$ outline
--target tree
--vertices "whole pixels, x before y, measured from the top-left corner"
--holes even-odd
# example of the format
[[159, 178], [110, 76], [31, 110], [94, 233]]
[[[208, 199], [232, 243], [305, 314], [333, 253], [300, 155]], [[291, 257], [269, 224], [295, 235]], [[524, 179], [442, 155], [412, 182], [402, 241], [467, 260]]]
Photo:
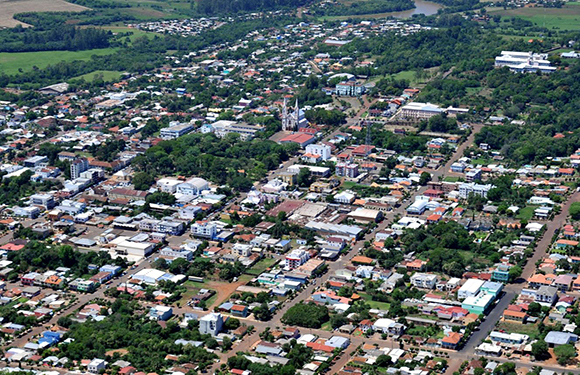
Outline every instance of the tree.
[[515, 265], [514, 266], [510, 268], [508, 273], [509, 275], [509, 281], [512, 282], [519, 278], [521, 276], [522, 272], [521, 266]]
[[577, 355], [576, 350], [574, 345], [570, 344], [564, 344], [566, 345], [562, 345], [555, 347], [554, 352], [557, 358], [558, 363], [563, 366], [568, 364], [573, 357], [574, 359]]
[[154, 177], [149, 174], [145, 172], [137, 172], [134, 176], [132, 181], [136, 190], [140, 190], [144, 191], [149, 189], [155, 182], [155, 181]]
[[287, 310], [282, 318], [282, 322], [289, 325], [310, 328], [320, 328], [323, 324], [329, 320], [329, 315], [327, 307], [322, 305], [317, 305], [313, 303], [306, 304], [301, 302]]
[[431, 174], [430, 174], [426, 172], [422, 172], [420, 176], [419, 184], [422, 186], [428, 185], [427, 184], [430, 180], [431, 182]]
[[267, 321], [271, 319], [272, 317], [272, 313], [268, 307], [267, 303], [262, 303], [261, 305], [254, 308], [252, 312], [253, 312], [255, 318], [260, 321]]
[[537, 316], [540, 314], [542, 307], [539, 303], [535, 302], [533, 302], [529, 304], [528, 309], [528, 313], [532, 316]]
[[297, 182], [300, 187], [308, 187], [312, 183], [312, 179], [311, 172], [309, 168], [301, 168], [298, 174], [297, 178]]
[[539, 340], [533, 344], [532, 345], [532, 354], [537, 360], [541, 360], [548, 359], [550, 356], [547, 343], [543, 340]]
[[381, 354], [383, 355], [379, 355], [376, 359], [375, 364], [376, 365], [380, 367], [389, 367], [392, 361], [391, 357], [387, 355]]
[[232, 347], [232, 342], [230, 338], [226, 336], [223, 338], [222, 345], [222, 349], [223, 351], [227, 351], [231, 349]]
[[575, 202], [571, 204], [569, 211], [570, 216], [575, 220], [580, 220], [580, 202]]
[[240, 320], [235, 318], [229, 318], [225, 323], [225, 328], [228, 330], [234, 330], [240, 327]]

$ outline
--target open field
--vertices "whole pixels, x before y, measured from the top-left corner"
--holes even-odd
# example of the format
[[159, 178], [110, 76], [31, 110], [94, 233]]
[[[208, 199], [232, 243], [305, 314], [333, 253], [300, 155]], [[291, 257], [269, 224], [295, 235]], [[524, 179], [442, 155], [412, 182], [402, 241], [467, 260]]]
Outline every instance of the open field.
[[81, 12], [90, 8], [74, 4], [61, 0], [0, 0], [0, 28], [5, 27], [14, 27], [19, 24], [23, 24], [12, 17], [16, 14], [35, 11], [50, 12], [60, 12], [64, 11], [75, 12]]
[[[158, 34], [137, 29], [124, 26], [107, 26], [101, 28], [110, 31], [115, 34], [124, 33], [130, 33], [133, 35], [128, 36], [132, 44], [136, 39], [143, 37], [152, 38]], [[126, 38], [122, 38], [123, 41]]]
[[68, 62], [78, 60], [87, 61], [94, 55], [104, 55], [113, 54], [117, 50], [112, 48], [101, 49], [81, 51], [46, 51], [32, 52], [10, 53], [0, 53], [0, 70], [8, 75], [17, 74], [21, 68], [24, 71], [30, 71], [35, 66], [39, 68], [43, 68], [47, 66], [56, 64], [62, 61]]
[[96, 71], [79, 76], [72, 79], [70, 80], [79, 79], [83, 79], [88, 82], [90, 82], [94, 81], [97, 77], [102, 78], [103, 81], [108, 82], [116, 80], [121, 76], [122, 72], [117, 71], [113, 71], [99, 70], [100, 71]]
[[246, 271], [245, 273], [249, 275], [257, 276], [264, 272], [267, 268], [272, 266], [277, 260], [273, 258], [264, 258], [259, 261]]
[[493, 15], [497, 15], [510, 17], [515, 16], [532, 22], [539, 26], [545, 27], [549, 29], [580, 30], [580, 2], [569, 2], [561, 8], [554, 8], [532, 7], [505, 10], [496, 8], [490, 8], [488, 14]]

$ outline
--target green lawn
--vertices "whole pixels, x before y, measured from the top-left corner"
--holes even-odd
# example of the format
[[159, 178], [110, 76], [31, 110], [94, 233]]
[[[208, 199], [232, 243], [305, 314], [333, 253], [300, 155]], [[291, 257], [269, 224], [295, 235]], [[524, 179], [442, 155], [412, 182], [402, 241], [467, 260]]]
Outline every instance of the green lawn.
[[390, 308], [390, 304], [385, 302], [375, 301], [373, 301], [371, 296], [365, 293], [358, 293], [372, 309], [387, 310], [391, 309]]
[[276, 259], [272, 258], [264, 258], [259, 261], [246, 271], [246, 274], [257, 276], [264, 272], [267, 268], [272, 266], [276, 261]]
[[448, 177], [445, 177], [443, 181], [448, 182], [458, 182], [460, 179], [460, 177], [446, 176]]
[[83, 79], [88, 82], [94, 81], [98, 78], [102, 78], [103, 81], [107, 82], [114, 81], [119, 79], [122, 73], [118, 71], [113, 71], [100, 70], [78, 76], [71, 80], [78, 79]]
[[332, 327], [330, 322], [327, 322], [325, 323], [321, 326], [322, 331], [323, 330], [328, 331], [332, 331]]
[[108, 27], [101, 27], [105, 30], [109, 30], [115, 34], [124, 33], [132, 33], [128, 37], [132, 43], [138, 38], [145, 37], [152, 39], [157, 33], [149, 32], [133, 28], [122, 26], [110, 26], [112, 27], [106, 26]]
[[20, 69], [23, 71], [30, 71], [34, 67], [43, 68], [49, 65], [54, 65], [62, 61], [68, 62], [78, 60], [87, 61], [94, 55], [107, 55], [115, 53], [117, 49], [109, 48], [104, 49], [100, 49], [81, 51], [50, 51], [30, 52], [8, 53], [0, 53], [0, 71], [9, 75], [18, 74]]
[[529, 220], [533, 217], [535, 209], [539, 206], [527, 206], [519, 210], [518, 214], [517, 214], [516, 218], [521, 220], [522, 219]]
[[491, 159], [481, 158], [476, 158], [478, 159], [473, 159], [472, 162], [474, 164], [484, 165], [485, 166], [491, 163], [492, 161]]
[[502, 16], [509, 17], [515, 16], [534, 23], [539, 26], [551, 29], [574, 30], [580, 30], [580, 2], [569, 2], [561, 8], [550, 8], [536, 7], [511, 9], [507, 10], [501, 9], [491, 9], [487, 14], [494, 15], [498, 14]]
[[522, 324], [514, 322], [515, 323], [500, 321], [497, 326], [497, 330], [503, 330], [509, 333], [516, 333], [528, 335], [533, 339], [539, 335], [538, 328], [537, 324]]

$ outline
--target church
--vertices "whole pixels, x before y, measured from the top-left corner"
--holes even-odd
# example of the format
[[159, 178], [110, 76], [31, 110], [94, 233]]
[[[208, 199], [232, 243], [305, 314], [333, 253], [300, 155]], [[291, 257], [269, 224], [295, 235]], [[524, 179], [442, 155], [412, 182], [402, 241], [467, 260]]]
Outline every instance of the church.
[[296, 105], [293, 111], [289, 112], [287, 106], [287, 102], [285, 98], [282, 110], [282, 131], [296, 131], [302, 128], [308, 127], [308, 122], [305, 116], [304, 110], [300, 109], [297, 98]]

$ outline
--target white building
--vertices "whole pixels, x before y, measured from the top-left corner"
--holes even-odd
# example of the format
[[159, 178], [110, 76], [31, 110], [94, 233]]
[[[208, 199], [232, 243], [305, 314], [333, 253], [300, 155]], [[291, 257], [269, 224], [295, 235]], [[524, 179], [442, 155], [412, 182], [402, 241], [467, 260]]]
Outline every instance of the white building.
[[247, 244], [244, 244], [236, 243], [232, 248], [231, 252], [239, 256], [246, 257], [250, 256], [252, 251], [252, 246]]
[[293, 111], [288, 111], [286, 98], [284, 100], [281, 117], [282, 117], [282, 130], [287, 131], [293, 131], [301, 129], [299, 128], [304, 128], [308, 126], [308, 122], [305, 116], [304, 110], [300, 109], [298, 102], [298, 98]]
[[462, 199], [467, 199], [472, 192], [475, 195], [483, 197], [487, 197], [487, 194], [494, 186], [490, 184], [479, 184], [471, 182], [472, 183], [463, 183], [459, 185], [459, 197], [464, 198]]
[[192, 236], [212, 239], [216, 237], [217, 231], [217, 226], [215, 223], [205, 222], [197, 222], [191, 225], [191, 230]]
[[73, 160], [70, 165], [70, 171], [71, 179], [73, 180], [79, 178], [81, 173], [84, 172], [89, 169], [89, 164], [87, 159], [85, 158], [78, 158], [80, 159]]
[[306, 154], [318, 155], [320, 156], [322, 161], [325, 161], [331, 158], [331, 147], [327, 145], [321, 144], [311, 144], [306, 146], [305, 151]]
[[239, 134], [241, 139], [245, 140], [253, 138], [255, 134], [263, 129], [262, 127], [258, 126], [241, 123], [238, 123], [234, 121], [223, 120], [219, 120], [212, 124], [212, 126], [217, 137], [222, 138], [228, 134], [233, 133]]
[[108, 243], [115, 250], [116, 254], [124, 256], [131, 256], [136, 257], [143, 258], [151, 254], [155, 248], [155, 244], [150, 242], [134, 242], [129, 240], [129, 237], [125, 236], [119, 236]]
[[304, 250], [293, 250], [292, 252], [288, 254], [285, 258], [285, 264], [286, 268], [291, 269], [297, 268], [298, 267], [305, 263], [309, 260], [310, 256], [308, 252]]
[[157, 181], [156, 185], [158, 189], [162, 192], [168, 193], [171, 194], [175, 193], [177, 189], [177, 186], [183, 182], [175, 178], [168, 177], [166, 178], [162, 178]]
[[458, 299], [465, 299], [469, 297], [473, 297], [477, 295], [485, 281], [477, 279], [468, 279], [462, 286], [458, 291]]
[[88, 372], [95, 374], [99, 374], [100, 370], [104, 370], [106, 368], [107, 362], [104, 360], [95, 358], [88, 364], [87, 368]]
[[219, 313], [211, 313], [199, 319], [199, 332], [202, 334], [209, 334], [213, 336], [217, 336], [221, 332], [223, 324], [223, 316]]
[[433, 289], [437, 283], [437, 276], [433, 274], [421, 273], [416, 273], [411, 276], [410, 280], [411, 282], [415, 287], [427, 289]]
[[550, 61], [547, 60], [548, 56], [547, 54], [539, 54], [531, 52], [502, 51], [500, 55], [495, 58], [495, 67], [502, 67], [507, 66], [513, 72], [523, 73], [532, 72], [552, 73], [558, 68], [552, 67]]
[[182, 124], [178, 123], [166, 128], [162, 128], [160, 131], [160, 137], [165, 140], [170, 140], [175, 139], [192, 131], [194, 127], [188, 123]]
[[350, 204], [355, 200], [356, 196], [353, 192], [347, 190], [335, 195], [334, 197], [334, 201], [338, 203], [345, 204]]
[[438, 106], [430, 103], [412, 102], [401, 108], [401, 112], [400, 113], [401, 117], [409, 118], [422, 119], [428, 119], [436, 115], [442, 114], [445, 111]]
[[209, 189], [209, 182], [201, 178], [194, 177], [184, 182], [177, 185], [176, 192], [180, 194], [192, 196], [196, 196], [200, 195], [202, 191]]

